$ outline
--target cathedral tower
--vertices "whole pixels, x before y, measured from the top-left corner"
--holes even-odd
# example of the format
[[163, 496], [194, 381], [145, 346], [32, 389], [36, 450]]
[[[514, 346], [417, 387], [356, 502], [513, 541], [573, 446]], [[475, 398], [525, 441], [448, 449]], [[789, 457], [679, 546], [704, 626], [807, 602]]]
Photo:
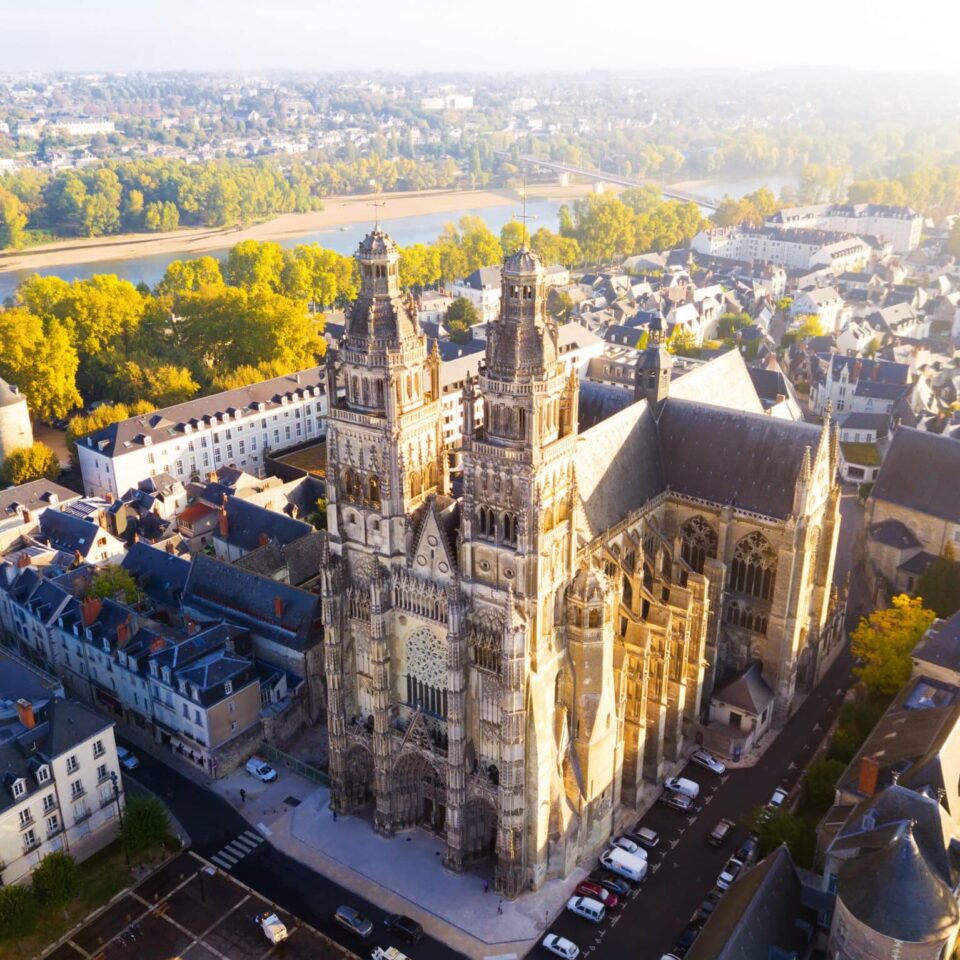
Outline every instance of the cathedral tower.
[[[480, 707], [500, 717], [497, 888], [511, 898], [531, 884], [538, 887], [546, 876], [552, 770], [547, 757], [555, 757], [552, 712], [558, 658], [554, 614], [562, 605], [562, 586], [570, 580], [573, 557], [572, 515], [574, 486], [572, 456], [576, 438], [578, 390], [576, 371], [567, 374], [560, 359], [556, 324], [545, 314], [546, 286], [539, 256], [523, 248], [503, 261], [501, 310], [488, 335], [486, 355], [476, 384], [470, 381], [464, 391], [463, 488], [460, 567], [464, 590], [471, 596], [475, 613], [508, 614], [501, 637], [499, 703]], [[482, 401], [484, 424], [479, 426], [475, 413]]]
[[637, 365], [634, 392], [635, 400], [646, 399], [656, 412], [661, 403], [667, 399], [672, 371], [673, 360], [664, 343], [662, 321], [658, 318], [649, 324], [648, 346], [639, 356]]
[[443, 492], [445, 481], [438, 352], [428, 353], [426, 338], [420, 329], [412, 301], [399, 290], [399, 251], [391, 237], [376, 229], [361, 242], [357, 255], [361, 279], [360, 294], [349, 311], [338, 357], [328, 356], [327, 521], [334, 553], [355, 550], [384, 557], [398, 557], [405, 552], [406, 516], [431, 492]]

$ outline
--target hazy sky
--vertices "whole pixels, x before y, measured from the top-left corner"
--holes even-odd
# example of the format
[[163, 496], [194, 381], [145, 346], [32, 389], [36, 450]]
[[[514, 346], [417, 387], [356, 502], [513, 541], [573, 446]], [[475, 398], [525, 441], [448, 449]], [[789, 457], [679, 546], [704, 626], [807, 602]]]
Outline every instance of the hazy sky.
[[608, 0], [601, 4], [556, 0], [233, 0], [0, 0], [0, 70], [233, 70], [279, 68], [373, 71], [541, 71], [711, 66], [756, 68], [810, 64], [885, 70], [955, 71], [955, 30], [936, 28], [932, 5], [922, 4], [913, 12], [889, 0], [864, 1], [676, 0], [668, 4], [637, 0]]

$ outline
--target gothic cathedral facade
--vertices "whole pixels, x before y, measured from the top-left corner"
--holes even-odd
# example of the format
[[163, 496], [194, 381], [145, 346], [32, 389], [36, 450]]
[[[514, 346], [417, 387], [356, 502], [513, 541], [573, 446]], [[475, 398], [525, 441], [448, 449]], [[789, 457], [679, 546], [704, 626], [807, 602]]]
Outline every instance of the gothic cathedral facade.
[[[641, 363], [635, 404], [589, 431], [578, 430], [579, 381], [561, 362], [556, 325], [547, 315], [544, 273], [536, 254], [523, 248], [503, 261], [501, 314], [490, 327], [484, 363], [463, 389], [464, 428], [458, 477], [451, 478], [443, 439], [439, 353], [429, 349], [411, 300], [399, 290], [399, 249], [377, 229], [359, 245], [360, 294], [350, 310], [338, 353], [327, 360], [327, 539], [321, 571], [331, 802], [342, 813], [369, 805], [376, 830], [387, 835], [421, 824], [444, 837], [446, 867], [458, 871], [492, 857], [496, 888], [509, 898], [568, 872], [609, 836], [618, 806], [637, 803], [643, 783], [655, 783], [694, 735], [718, 664], [729, 672], [757, 658], [776, 693], [779, 722], [788, 714], [796, 687], [815, 680], [833, 638], [826, 635], [838, 514], [835, 429], [803, 428], [777, 441], [801, 448], [782, 510], [712, 500], [667, 481], [669, 437], [703, 406], [670, 397], [669, 357], [655, 338]], [[630, 456], [645, 460], [633, 476]]]

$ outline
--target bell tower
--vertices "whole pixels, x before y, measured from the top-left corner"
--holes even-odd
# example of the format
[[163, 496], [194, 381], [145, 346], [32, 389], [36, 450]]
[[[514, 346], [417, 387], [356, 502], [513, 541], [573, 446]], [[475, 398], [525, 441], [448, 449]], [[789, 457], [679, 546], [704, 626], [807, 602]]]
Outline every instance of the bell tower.
[[634, 388], [634, 400], [646, 399], [658, 416], [660, 405], [668, 398], [670, 381], [672, 374], [673, 358], [664, 344], [662, 322], [658, 317], [649, 326], [647, 349], [640, 354], [637, 365]]
[[500, 710], [500, 777], [497, 888], [508, 897], [545, 880], [548, 843], [550, 787], [542, 759], [554, 751], [551, 715], [558, 656], [554, 611], [563, 609], [562, 592], [572, 575], [573, 549], [572, 515], [574, 494], [573, 457], [577, 426], [578, 383], [576, 370], [567, 373], [560, 358], [557, 326], [546, 314], [546, 283], [538, 255], [523, 248], [505, 259], [503, 266], [501, 310], [488, 335], [486, 354], [476, 382], [469, 379], [464, 389], [463, 486], [460, 569], [464, 591], [471, 596], [474, 608], [509, 617], [502, 638], [500, 673], [504, 697]]
[[419, 326], [413, 302], [399, 289], [399, 251], [393, 239], [377, 228], [362, 241], [357, 252], [361, 283], [359, 295], [348, 311], [345, 330], [336, 356], [328, 355], [327, 520], [333, 554], [342, 554], [349, 548], [389, 559], [405, 554], [406, 517], [430, 492], [444, 492], [446, 482], [440, 406], [440, 358], [436, 350], [428, 352], [426, 338]]

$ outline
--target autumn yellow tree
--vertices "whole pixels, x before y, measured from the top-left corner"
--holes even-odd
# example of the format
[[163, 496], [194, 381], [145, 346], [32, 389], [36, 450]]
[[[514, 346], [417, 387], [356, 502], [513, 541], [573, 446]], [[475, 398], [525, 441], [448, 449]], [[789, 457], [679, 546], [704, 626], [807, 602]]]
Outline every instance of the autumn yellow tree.
[[875, 611], [861, 621], [851, 636], [851, 651], [864, 663], [853, 670], [873, 694], [888, 695], [896, 693], [910, 677], [912, 666], [910, 654], [935, 618], [934, 611], [924, 608], [922, 599], [901, 594], [893, 597], [889, 609]]

